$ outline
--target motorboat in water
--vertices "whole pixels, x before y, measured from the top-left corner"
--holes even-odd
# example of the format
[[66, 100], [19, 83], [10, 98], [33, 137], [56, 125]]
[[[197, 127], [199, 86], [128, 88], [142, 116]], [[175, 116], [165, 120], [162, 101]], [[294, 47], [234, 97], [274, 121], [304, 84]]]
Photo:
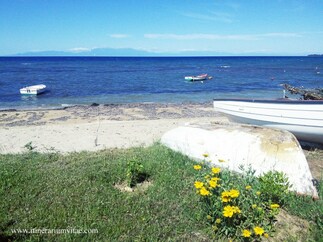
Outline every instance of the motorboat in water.
[[42, 84], [40, 84], [38, 85], [28, 86], [20, 89], [20, 93], [26, 95], [24, 94], [31, 95], [37, 95], [42, 93], [45, 92], [46, 88], [46, 85]]
[[323, 144], [323, 100], [296, 100], [284, 99], [272, 100], [238, 99], [213, 99], [213, 105], [215, 110], [224, 114], [232, 121], [240, 123], [272, 127], [289, 131], [295, 135], [300, 141], [305, 141], [314, 143]]
[[185, 76], [185, 80], [190, 81], [202, 81], [207, 79], [208, 78], [208, 74], [200, 74], [202, 75], [192, 76]]

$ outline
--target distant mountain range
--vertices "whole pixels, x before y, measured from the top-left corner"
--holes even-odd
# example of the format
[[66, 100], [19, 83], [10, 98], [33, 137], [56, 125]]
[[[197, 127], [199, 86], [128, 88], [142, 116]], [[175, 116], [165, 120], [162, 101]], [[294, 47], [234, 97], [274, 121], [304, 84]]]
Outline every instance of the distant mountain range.
[[307, 55], [310, 57], [323, 57], [323, 54], [309, 54], [311, 55]]
[[145, 56], [152, 55], [152, 53], [144, 51], [134, 49], [126, 48], [121, 49], [103, 48], [95, 48], [95, 49], [80, 51], [36, 51], [20, 53], [15, 55], [16, 56]]
[[129, 57], [142, 56], [153, 56], [151, 57], [160, 56], [233, 56], [229, 53], [214, 52], [204, 51], [194, 51], [172, 52], [152, 52], [141, 50], [129, 48], [121, 48], [117, 49], [111, 48], [93, 48], [95, 49], [80, 51], [36, 51], [19, 53], [12, 56], [125, 56]]
[[[156, 52], [141, 50], [130, 48], [96, 48], [88, 50], [81, 50], [75, 51], [77, 50], [63, 51], [34, 51], [26, 52], [15, 54], [9, 56], [32, 56], [30, 57], [36, 56], [40, 57], [45, 56], [86, 56], [93, 57], [97, 56], [98, 57], [102, 56], [109, 57], [109, 56], [114, 57], [141, 57], [176, 56], [294, 56], [287, 53], [276, 54], [274, 53], [230, 53], [226, 52], [206, 51], [189, 51], [167, 52]], [[323, 54], [311, 54], [307, 56], [319, 56], [317, 57], [323, 56]]]

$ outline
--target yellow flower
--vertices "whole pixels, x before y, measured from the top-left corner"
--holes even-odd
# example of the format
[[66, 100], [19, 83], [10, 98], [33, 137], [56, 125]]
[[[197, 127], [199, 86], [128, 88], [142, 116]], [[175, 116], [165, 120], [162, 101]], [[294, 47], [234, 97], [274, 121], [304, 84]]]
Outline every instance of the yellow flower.
[[202, 196], [206, 196], [210, 194], [210, 192], [204, 187], [203, 187], [200, 189], [200, 193]]
[[215, 174], [216, 174], [220, 173], [221, 169], [216, 167], [213, 167], [212, 169], [212, 173]]
[[218, 220], [217, 218], [215, 222], [218, 224], [222, 223], [221, 222], [221, 219], [218, 218]]
[[239, 195], [240, 194], [238, 190], [233, 189], [229, 191], [226, 191], [222, 192], [221, 197], [222, 195], [222, 202], [230, 202], [231, 200], [231, 198], [237, 198]]
[[222, 197], [222, 202], [230, 202], [231, 200], [230, 192], [228, 191], [224, 191], [224, 193], [223, 191], [221, 195]]
[[251, 236], [251, 232], [249, 230], [245, 229], [244, 228], [242, 235], [244, 237], [250, 237]]
[[207, 158], [208, 156], [209, 158], [209, 154], [205, 153], [204, 152], [203, 157]]
[[232, 206], [233, 212], [236, 213], [241, 213], [241, 209], [240, 211], [239, 207], [235, 206]]
[[211, 188], [216, 188], [217, 186], [217, 181], [211, 180], [210, 179], [209, 184]]
[[249, 185], [244, 188], [248, 190], [251, 189], [251, 186]]
[[207, 219], [210, 220], [213, 218], [209, 215], [207, 215]]
[[194, 169], [196, 170], [200, 170], [202, 168], [201, 165], [194, 165]]
[[270, 205], [271, 209], [276, 209], [280, 207], [279, 204], [272, 204]]
[[220, 179], [221, 181], [221, 179], [217, 177], [213, 177], [212, 176], [211, 181], [218, 182]]
[[223, 162], [225, 162], [225, 160], [221, 159], [217, 160], [222, 163]]
[[233, 213], [239, 213], [241, 212], [239, 208], [235, 206], [233, 206], [227, 205], [229, 206], [225, 206], [223, 212], [223, 216], [226, 217], [231, 217], [235, 214]]
[[260, 227], [256, 226], [254, 229], [254, 231], [256, 235], [260, 235], [261, 236], [264, 232], [264, 230]]
[[257, 193], [256, 191], [256, 195], [258, 195], [258, 196], [262, 193], [258, 191]]
[[232, 199], [233, 198], [237, 198], [239, 195], [239, 191], [234, 189], [233, 189], [229, 191], [229, 193]]
[[195, 181], [194, 185], [196, 189], [198, 189], [202, 188], [204, 184], [202, 183], [204, 182], [196, 181]]
[[234, 213], [234, 211], [232, 207], [228, 205], [229, 206], [224, 207], [223, 214], [224, 217], [232, 217]]
[[266, 233], [264, 233], [264, 237], [267, 238], [270, 236]]
[[254, 204], [252, 206], [253, 209], [257, 208], [257, 206], [258, 205]]

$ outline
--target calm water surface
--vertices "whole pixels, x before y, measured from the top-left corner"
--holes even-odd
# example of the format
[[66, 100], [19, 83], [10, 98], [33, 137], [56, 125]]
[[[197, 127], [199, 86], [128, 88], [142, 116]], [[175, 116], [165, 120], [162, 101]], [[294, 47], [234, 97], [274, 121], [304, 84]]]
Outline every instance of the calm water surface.
[[[303, 86], [307, 88], [323, 87], [323, 58], [319, 57], [0, 57], [0, 109], [12, 108], [59, 107], [66, 105], [100, 103], [163, 102], [205, 102], [210, 101], [214, 98], [236, 97], [259, 98], [277, 98], [282, 97], [282, 88], [279, 84], [286, 83], [296, 86]], [[49, 88], [46, 93], [33, 97], [23, 96], [18, 92], [21, 87], [43, 83]], [[184, 80], [185, 75], [196, 75], [204, 73], [211, 75], [214, 79], [201, 82], [189, 82]]]

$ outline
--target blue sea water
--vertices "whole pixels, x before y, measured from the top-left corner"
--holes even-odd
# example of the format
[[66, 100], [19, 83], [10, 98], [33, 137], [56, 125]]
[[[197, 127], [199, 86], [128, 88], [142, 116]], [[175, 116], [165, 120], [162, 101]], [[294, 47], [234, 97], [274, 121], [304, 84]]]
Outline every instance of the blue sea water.
[[[309, 88], [323, 87], [323, 57], [317, 57], [0, 57], [0, 109], [15, 108], [53, 108], [68, 105], [98, 103], [102, 104], [144, 102], [170, 102], [174, 103], [189, 102], [207, 102], [215, 98], [239, 97], [250, 98], [282, 98], [282, 88], [280, 84], [284, 83]], [[38, 96], [24, 96], [19, 93], [20, 88], [36, 84], [44, 84], [48, 87], [48, 91]], [[213, 79], [200, 82], [193, 82], [185, 81], [184, 77], [188, 75], [197, 75], [205, 73], [211, 75]]]

